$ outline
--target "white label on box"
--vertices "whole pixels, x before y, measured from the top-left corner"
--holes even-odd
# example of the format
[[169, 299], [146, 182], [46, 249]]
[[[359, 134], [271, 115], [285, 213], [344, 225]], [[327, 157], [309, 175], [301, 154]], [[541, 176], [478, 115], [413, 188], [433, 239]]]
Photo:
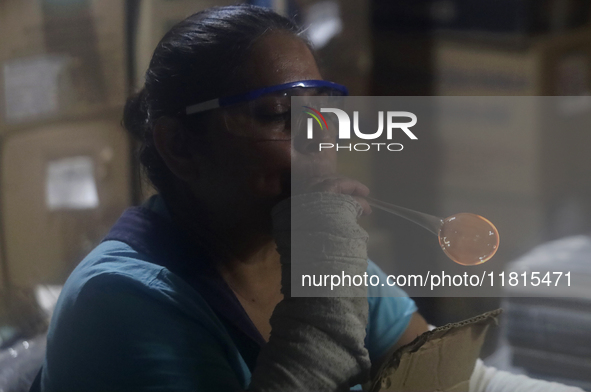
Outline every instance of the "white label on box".
[[98, 194], [94, 176], [94, 164], [92, 158], [87, 156], [76, 156], [50, 161], [47, 166], [46, 189], [46, 203], [49, 210], [68, 209], [90, 209], [98, 207], [99, 203]]
[[4, 64], [5, 106], [5, 115], [8, 122], [22, 121], [27, 118], [54, 113], [59, 110], [60, 76], [63, 75], [71, 60], [68, 56], [48, 55], [12, 60]]
[[334, 1], [323, 1], [310, 6], [305, 15], [306, 20], [305, 25], [308, 26], [305, 30], [307, 36], [314, 48], [319, 49], [325, 46], [333, 38], [343, 31], [343, 24], [340, 15], [340, 11], [339, 4]]

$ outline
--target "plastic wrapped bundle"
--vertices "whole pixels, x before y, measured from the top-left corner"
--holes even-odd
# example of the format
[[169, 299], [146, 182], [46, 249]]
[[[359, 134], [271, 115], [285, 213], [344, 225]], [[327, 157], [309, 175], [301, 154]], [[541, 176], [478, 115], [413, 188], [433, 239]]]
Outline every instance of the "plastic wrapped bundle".
[[[512, 357], [513, 365], [523, 368], [530, 374], [550, 380], [555, 379], [565, 382], [572, 380], [571, 384], [577, 384], [577, 381], [590, 381], [591, 367], [591, 291], [591, 236], [579, 235], [565, 238], [542, 244], [507, 266], [505, 273], [517, 272], [519, 279], [518, 284], [514, 286], [505, 285], [507, 299], [503, 305], [506, 311], [505, 333], [512, 349]], [[531, 280], [523, 281], [523, 273], [529, 279], [535, 272], [543, 280], [547, 272], [552, 281], [533, 286]], [[569, 287], [563, 281], [561, 285], [556, 285], [555, 280], [559, 272], [569, 272], [574, 283]]]
[[31, 385], [37, 373], [41, 367], [44, 359], [46, 344], [46, 335], [44, 334], [28, 340], [20, 340], [10, 347], [0, 351], [0, 391], [7, 392], [28, 392]]

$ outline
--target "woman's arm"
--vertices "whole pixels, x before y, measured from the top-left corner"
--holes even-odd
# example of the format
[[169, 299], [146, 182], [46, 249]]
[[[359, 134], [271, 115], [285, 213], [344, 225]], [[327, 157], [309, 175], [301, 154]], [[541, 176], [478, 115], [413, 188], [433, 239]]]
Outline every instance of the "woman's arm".
[[470, 392], [584, 392], [582, 389], [552, 382], [543, 381], [530, 378], [524, 375], [517, 375], [504, 371], [500, 371], [492, 367], [488, 367], [483, 364], [481, 360], [477, 360], [473, 373], [470, 380]]
[[414, 313], [410, 321], [408, 326], [403, 334], [400, 338], [392, 348], [393, 351], [409, 343], [410, 343], [420, 335], [429, 330], [429, 326], [423, 317], [418, 313]]
[[394, 352], [401, 347], [412, 342], [417, 337], [429, 330], [429, 326], [423, 317], [417, 312], [412, 315], [410, 322], [407, 327], [396, 343], [383, 355], [376, 361], [372, 365], [372, 378], [381, 367], [386, 359]]
[[274, 233], [282, 265], [282, 289], [285, 299], [278, 304], [271, 318], [272, 332], [269, 341], [261, 351], [249, 390], [257, 391], [348, 391], [350, 387], [368, 380], [371, 366], [368, 352], [364, 343], [368, 314], [368, 303], [365, 288], [353, 288], [345, 293], [333, 292], [333, 297], [326, 296], [327, 292], [311, 297], [291, 297], [291, 269], [313, 273], [317, 268], [328, 273], [355, 275], [362, 275], [367, 271], [366, 232], [356, 223], [362, 207], [349, 196], [331, 192], [317, 192], [293, 197], [277, 205], [274, 210]]

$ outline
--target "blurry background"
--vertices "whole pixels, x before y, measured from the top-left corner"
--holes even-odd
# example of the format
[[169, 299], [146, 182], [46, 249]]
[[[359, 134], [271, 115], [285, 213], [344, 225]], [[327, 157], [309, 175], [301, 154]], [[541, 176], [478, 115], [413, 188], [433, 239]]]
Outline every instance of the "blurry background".
[[[223, 0], [0, 0], [0, 251], [0, 392], [23, 390], [37, 370], [43, 353], [45, 328], [60, 286], [77, 263], [98, 243], [125, 208], [148, 197], [152, 191], [139, 174], [134, 145], [120, 125], [125, 97], [140, 87], [154, 47], [170, 27], [188, 15], [210, 6], [236, 3]], [[591, 106], [591, 1], [580, 0], [250, 0], [252, 4], [270, 7], [306, 26], [308, 37], [317, 49], [325, 78], [348, 86], [352, 95], [422, 95], [571, 96], [571, 107], [588, 112]], [[468, 210], [487, 217], [497, 225], [501, 236], [500, 250], [493, 260], [497, 271], [544, 242], [591, 232], [591, 132], [587, 129], [564, 136], [558, 127], [547, 127], [528, 117], [512, 138], [496, 138], [500, 129], [474, 129], [461, 135], [434, 130], [424, 135], [412, 154], [378, 154], [377, 160], [355, 155], [355, 160], [344, 158], [341, 162], [343, 171], [366, 178], [383, 167], [401, 167], [394, 178], [374, 178], [369, 185], [376, 198], [440, 216]], [[504, 303], [504, 307], [529, 310], [530, 324], [510, 324], [492, 332], [483, 353], [497, 366], [530, 373], [588, 387], [591, 383], [591, 351], [571, 356], [563, 346], [560, 361], [575, 364], [567, 370], [547, 365], [562, 350], [545, 345], [557, 331], [570, 338], [566, 344], [580, 345], [591, 329], [589, 303], [556, 304], [556, 308], [571, 308], [580, 318], [569, 324], [575, 335], [562, 331], [561, 317], [540, 310], [540, 302]], [[371, 257], [389, 272], [404, 273], [396, 268], [396, 259], [425, 264], [425, 268], [443, 256], [430, 232], [390, 217], [376, 214], [364, 222], [371, 234]], [[437, 325], [457, 321], [500, 306], [499, 298], [416, 298], [420, 309], [430, 323]], [[534, 324], [540, 340], [524, 344], [523, 333]], [[492, 116], [517, 116], [508, 107]], [[591, 262], [591, 254], [580, 256]]]

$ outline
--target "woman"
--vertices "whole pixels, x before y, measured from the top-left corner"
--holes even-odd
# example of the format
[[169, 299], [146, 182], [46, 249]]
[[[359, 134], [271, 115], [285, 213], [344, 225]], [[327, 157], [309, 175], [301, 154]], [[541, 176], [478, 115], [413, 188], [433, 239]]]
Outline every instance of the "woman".
[[[409, 342], [428, 328], [412, 301], [391, 287], [389, 293], [369, 292], [370, 298], [290, 298], [288, 289], [290, 246], [290, 203], [322, 226], [327, 209], [338, 209], [346, 221], [342, 234], [351, 270], [383, 274], [364, 254], [365, 235], [354, 222], [359, 214], [371, 211], [363, 198], [369, 193], [365, 185], [335, 175], [334, 155], [317, 153], [307, 143], [291, 143], [288, 97], [293, 94], [314, 95], [344, 95], [344, 87], [322, 81], [312, 52], [291, 21], [260, 7], [237, 6], [205, 10], [176, 25], [159, 43], [148, 70], [144, 89], [127, 103], [124, 122], [127, 129], [142, 141], [141, 160], [158, 193], [141, 207], [128, 210], [103, 241], [74, 271], [65, 285], [51, 323], [40, 388], [45, 391], [119, 390], [264, 391], [344, 390], [365, 381], [389, 351]], [[290, 182], [292, 174], [302, 188], [291, 190]], [[318, 232], [319, 247], [327, 248], [324, 236]]]

